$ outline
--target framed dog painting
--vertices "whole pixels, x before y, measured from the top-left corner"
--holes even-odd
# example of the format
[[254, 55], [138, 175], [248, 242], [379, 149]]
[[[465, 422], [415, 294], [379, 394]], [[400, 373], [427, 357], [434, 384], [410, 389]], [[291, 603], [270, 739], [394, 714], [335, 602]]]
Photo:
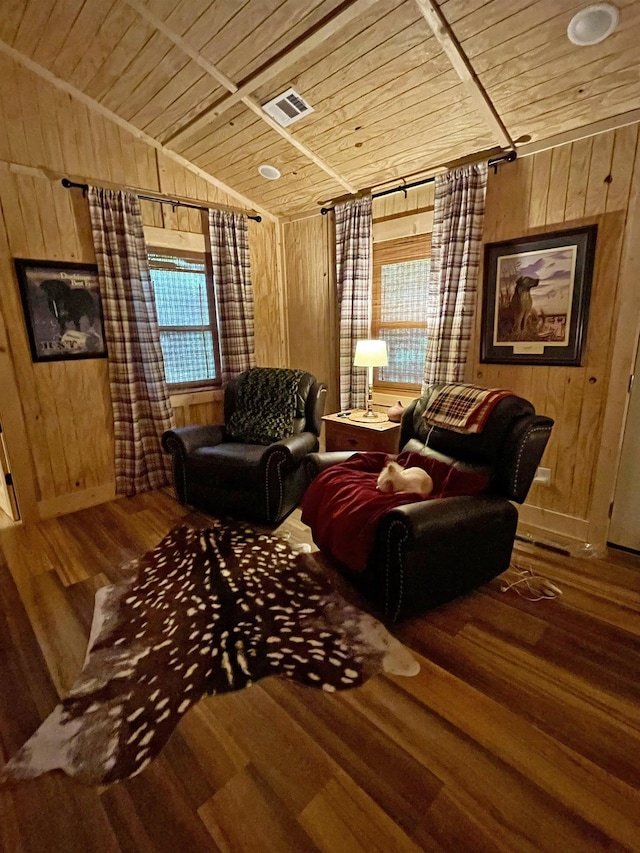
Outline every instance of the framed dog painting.
[[585, 341], [598, 226], [593, 225], [566, 231], [537, 235], [530, 237], [485, 245], [483, 307], [481, 342], [481, 361], [488, 363], [533, 364], [580, 366]]
[[104, 339], [102, 310], [97, 267], [93, 265], [61, 262], [48, 262], [14, 259], [21, 295], [32, 356], [34, 362], [104, 357], [108, 354]]

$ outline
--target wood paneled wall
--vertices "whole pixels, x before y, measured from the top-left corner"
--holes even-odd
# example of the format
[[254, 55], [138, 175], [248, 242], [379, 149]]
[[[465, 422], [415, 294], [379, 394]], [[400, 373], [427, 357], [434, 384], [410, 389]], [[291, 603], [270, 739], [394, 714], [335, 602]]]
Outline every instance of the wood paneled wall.
[[[640, 289], [636, 283], [640, 251], [640, 150], [637, 124], [528, 156], [489, 173], [484, 239], [485, 243], [595, 223], [599, 229], [585, 354], [581, 368], [491, 365], [479, 363], [479, 334], [482, 297], [480, 285], [477, 306], [476, 340], [471, 347], [467, 378], [480, 384], [509, 388], [532, 401], [538, 411], [553, 417], [556, 423], [541, 465], [551, 468], [551, 487], [533, 486], [520, 518], [532, 529], [574, 539], [581, 546], [602, 547], [606, 539], [609, 505], [613, 495], [620, 442], [624, 424], [627, 382], [631, 371], [640, 320]], [[298, 362], [313, 361], [326, 340], [325, 323], [336, 323], [326, 312], [333, 290], [327, 288], [327, 272], [331, 267], [329, 251], [334, 232], [323, 226], [320, 215], [285, 225], [291, 351]], [[399, 228], [404, 218], [433, 204], [432, 186], [417, 191], [389, 196], [374, 202], [374, 220]], [[337, 385], [337, 361], [329, 362], [331, 385]], [[303, 305], [305, 316], [315, 317], [315, 323], [299, 323]]]
[[[604, 544], [609, 503], [614, 491], [616, 454], [622, 429], [621, 417], [637, 331], [637, 309], [632, 305], [637, 287], [630, 270], [629, 247], [635, 241], [633, 221], [640, 178], [640, 161], [638, 155], [638, 124], [552, 149], [517, 161], [489, 175], [484, 240], [489, 242], [597, 223], [598, 236], [585, 351], [581, 367], [516, 366], [479, 364], [477, 345], [471, 348], [470, 378], [483, 385], [510, 388], [532, 401], [538, 411], [555, 419], [555, 426], [541, 465], [551, 469], [551, 485], [532, 487], [521, 518], [534, 526], [600, 547]], [[626, 341], [616, 341], [621, 316], [635, 313], [634, 322], [625, 328]], [[612, 370], [616, 342], [628, 355], [619, 358], [615, 374]], [[610, 405], [620, 410], [616, 419], [604, 423]], [[476, 331], [480, 327], [481, 297], [478, 302]], [[607, 461], [602, 453], [604, 447], [612, 449]]]
[[[95, 262], [86, 201], [79, 192], [63, 189], [59, 179], [62, 175], [168, 193], [203, 201], [235, 206], [234, 201], [218, 189], [4, 56], [0, 56], [0, 255], [0, 378], [2, 382], [0, 413], [23, 519], [64, 513], [109, 499], [114, 494], [113, 429], [106, 359], [32, 364], [12, 258]], [[259, 364], [285, 364], [286, 354], [277, 253], [277, 224], [264, 221], [250, 224], [250, 242], [256, 303], [256, 350]], [[145, 225], [193, 232], [202, 230], [199, 211], [169, 208], [148, 202], [142, 204]], [[200, 401], [192, 395], [178, 398], [177, 422], [181, 424], [220, 420], [220, 403], [209, 392]]]
[[[422, 233], [425, 221], [420, 215], [432, 211], [434, 200], [434, 183], [429, 183], [406, 191], [406, 193], [399, 192], [373, 199], [372, 212], [374, 227], [374, 241], [377, 231], [383, 239], [392, 239]], [[411, 223], [407, 229], [399, 227], [403, 221]], [[430, 217], [426, 217], [429, 231], [432, 224]], [[387, 224], [386, 231], [380, 226]]]
[[318, 214], [283, 224], [286, 282], [286, 295], [290, 367], [308, 370], [327, 385], [328, 392], [325, 409], [327, 413], [336, 411], [339, 406], [338, 381], [338, 357], [337, 308], [335, 287], [334, 238], [333, 214], [324, 215]]

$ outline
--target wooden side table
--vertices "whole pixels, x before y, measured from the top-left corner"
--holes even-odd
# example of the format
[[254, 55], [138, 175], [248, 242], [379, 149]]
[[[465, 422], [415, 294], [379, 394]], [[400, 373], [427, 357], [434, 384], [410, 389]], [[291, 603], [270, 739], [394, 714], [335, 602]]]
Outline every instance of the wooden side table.
[[376, 451], [394, 454], [398, 452], [398, 448], [400, 433], [400, 424], [388, 421], [369, 424], [350, 420], [346, 417], [341, 417], [337, 414], [330, 414], [321, 418], [325, 423], [325, 445], [327, 451], [347, 450], [368, 451]]

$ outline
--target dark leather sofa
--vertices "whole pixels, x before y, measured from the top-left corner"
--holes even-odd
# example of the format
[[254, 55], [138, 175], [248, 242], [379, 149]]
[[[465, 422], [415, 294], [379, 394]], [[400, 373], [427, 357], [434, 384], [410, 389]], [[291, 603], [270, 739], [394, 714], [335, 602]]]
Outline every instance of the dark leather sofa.
[[[229, 515], [260, 523], [279, 524], [300, 502], [307, 482], [300, 464], [306, 455], [318, 449], [318, 439], [325, 402], [326, 386], [309, 373], [304, 373], [300, 378], [296, 394], [296, 408], [293, 424], [293, 435], [267, 445], [240, 441], [229, 436], [225, 425], [190, 426], [165, 432], [162, 438], [163, 449], [172, 454], [175, 491], [179, 501], [216, 515]], [[224, 420], [227, 425], [238, 404], [238, 386], [244, 373], [226, 386], [224, 400]]]
[[[500, 574], [509, 567], [519, 514], [512, 502], [524, 503], [554, 422], [549, 418], [537, 415], [531, 403], [515, 395], [504, 398], [493, 409], [482, 432], [478, 434], [464, 434], [426, 425], [423, 415], [430, 398], [442, 386], [432, 386], [424, 396], [412, 402], [404, 412], [401, 426], [400, 449], [420, 452], [454, 465], [478, 469], [490, 475], [490, 489], [481, 495], [427, 500], [394, 508], [384, 513], [377, 524], [375, 545], [363, 574], [343, 571], [389, 620], [398, 621], [430, 609], [474, 589]], [[305, 459], [304, 466], [310, 481], [322, 470], [351, 456], [350, 452], [313, 453]]]

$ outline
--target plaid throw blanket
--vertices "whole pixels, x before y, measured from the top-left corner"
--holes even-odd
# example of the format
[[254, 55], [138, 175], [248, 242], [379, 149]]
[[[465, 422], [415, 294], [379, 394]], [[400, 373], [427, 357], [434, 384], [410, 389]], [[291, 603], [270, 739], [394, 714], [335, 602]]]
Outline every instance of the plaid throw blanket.
[[480, 433], [483, 429], [489, 415], [497, 403], [505, 397], [512, 395], [512, 391], [501, 389], [488, 389], [469, 384], [445, 384], [433, 396], [426, 408], [423, 416], [426, 423], [431, 426], [435, 426], [466, 434]]

